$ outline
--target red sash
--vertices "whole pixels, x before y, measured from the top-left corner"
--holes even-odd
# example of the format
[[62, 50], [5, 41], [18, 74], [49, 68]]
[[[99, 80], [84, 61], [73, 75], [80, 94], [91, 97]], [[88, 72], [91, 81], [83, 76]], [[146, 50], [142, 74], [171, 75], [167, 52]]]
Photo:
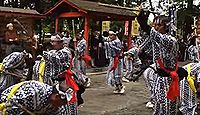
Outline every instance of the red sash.
[[88, 55], [85, 54], [85, 55], [80, 58], [83, 59], [88, 67], [89, 66], [90, 66], [89, 62], [93, 59]]
[[73, 73], [71, 70], [72, 64], [72, 58], [70, 58], [70, 67], [66, 70], [64, 74], [66, 82], [66, 85], [70, 86], [73, 90], [73, 96], [71, 100], [70, 99], [69, 103], [72, 103], [77, 101], [76, 94], [76, 93], [79, 89], [79, 88], [75, 81], [72, 77]]
[[178, 96], [180, 96], [179, 83], [179, 78], [177, 73], [178, 67], [177, 62], [176, 65], [176, 69], [173, 71], [167, 70], [164, 66], [164, 65], [161, 61], [161, 59], [158, 59], [157, 62], [160, 66], [160, 68], [164, 70], [165, 72], [169, 73], [172, 79], [169, 89], [167, 92], [167, 98], [170, 100], [175, 101]]
[[71, 100], [70, 99], [69, 103], [76, 102], [77, 101], [76, 94], [76, 93], [79, 89], [79, 88], [74, 79], [72, 78], [73, 72], [72, 73], [70, 69], [69, 69], [67, 70], [66, 70], [64, 74], [66, 82], [66, 85], [70, 86], [73, 90], [73, 96]]
[[115, 56], [114, 58], [114, 62], [113, 65], [110, 70], [110, 71], [114, 70], [113, 71], [117, 68], [119, 61], [119, 56]]
[[114, 70], [113, 71], [117, 68], [119, 61], [119, 57], [122, 51], [122, 49], [119, 54], [114, 57], [114, 61], [112, 66], [110, 70], [110, 71]]

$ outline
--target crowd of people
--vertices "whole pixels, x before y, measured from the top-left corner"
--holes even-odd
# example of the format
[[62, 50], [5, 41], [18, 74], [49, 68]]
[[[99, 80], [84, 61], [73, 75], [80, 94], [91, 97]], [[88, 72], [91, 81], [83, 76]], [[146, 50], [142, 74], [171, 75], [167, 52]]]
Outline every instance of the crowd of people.
[[9, 52], [0, 65], [0, 114], [4, 115], [9, 114], [21, 115], [28, 114], [35, 115], [33, 114], [77, 115], [77, 107], [84, 102], [81, 95], [91, 83], [90, 79], [86, 74], [86, 69], [87, 65], [103, 67], [108, 62], [108, 69], [106, 77], [107, 83], [109, 86], [113, 87], [113, 94], [125, 94], [125, 86], [123, 82], [137, 81], [143, 73], [145, 83], [150, 93], [149, 101], [145, 106], [154, 110], [153, 115], [174, 115], [178, 114], [189, 115], [195, 115], [197, 106], [197, 95], [200, 94], [200, 90], [198, 86], [200, 81], [200, 65], [198, 61], [197, 46], [193, 44], [194, 45], [187, 49], [190, 51], [193, 62], [181, 67], [178, 66], [179, 48], [176, 38], [169, 34], [170, 24], [170, 19], [163, 15], [155, 17], [152, 26], [147, 24], [149, 13], [141, 10], [137, 18], [141, 28], [141, 38], [135, 41], [133, 41], [132, 46], [128, 51], [124, 51], [123, 43], [118, 37], [116, 32], [111, 30], [107, 32], [104, 32], [102, 38], [97, 30], [94, 33], [90, 50], [92, 59], [87, 54], [87, 44], [84, 38], [84, 31], [77, 31], [75, 37], [77, 41], [73, 50], [70, 47], [70, 42], [72, 39], [69, 35], [69, 33], [55, 33], [50, 37], [51, 48], [41, 48], [43, 49], [37, 52], [39, 46], [35, 45], [34, 39], [27, 39], [25, 43], [22, 51], [16, 51], [10, 52], [10, 42], [15, 41], [16, 37], [15, 34], [10, 34], [11, 30], [13, 30], [13, 24], [8, 24], [7, 26], [9, 30], [6, 34], [5, 40], [7, 44], [6, 51]]

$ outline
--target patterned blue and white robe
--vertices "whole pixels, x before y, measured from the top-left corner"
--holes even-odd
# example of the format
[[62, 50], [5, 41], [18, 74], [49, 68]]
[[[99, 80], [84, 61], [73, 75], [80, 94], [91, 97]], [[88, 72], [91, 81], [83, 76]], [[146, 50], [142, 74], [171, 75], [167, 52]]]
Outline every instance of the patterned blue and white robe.
[[150, 102], [154, 103], [155, 99], [154, 98], [154, 92], [155, 82], [157, 75], [155, 72], [156, 68], [156, 65], [155, 64], [151, 64], [153, 65], [149, 65], [152, 67], [148, 67], [143, 73], [143, 75], [146, 87], [148, 88], [150, 95]]
[[149, 35], [144, 32], [144, 34], [141, 38], [136, 41], [137, 45], [138, 43], [139, 49], [139, 53], [142, 53], [142, 57], [139, 57], [142, 59], [140, 59], [142, 64], [141, 68], [144, 69], [148, 68], [149, 65], [153, 64], [153, 51], [152, 42]]
[[[185, 78], [181, 81], [180, 82], [180, 106], [179, 110], [181, 111], [183, 115], [195, 115], [195, 111], [197, 107], [197, 100], [196, 95], [191, 89], [189, 86], [188, 82], [186, 78]], [[189, 63], [191, 67], [191, 76], [193, 76], [193, 75], [197, 77], [197, 81], [199, 84], [200, 80], [200, 63]], [[187, 65], [183, 66], [184, 69], [188, 71], [187, 69]]]
[[85, 75], [86, 75], [86, 65], [83, 59], [80, 58], [82, 57], [86, 54], [85, 53], [87, 46], [86, 41], [84, 38], [82, 39], [79, 41], [78, 40], [77, 46], [75, 50], [75, 56], [73, 62], [73, 66], [76, 71], [80, 72]]
[[115, 40], [108, 42], [106, 42], [104, 43], [107, 48], [107, 46], [110, 47], [111, 52], [111, 56], [109, 65], [107, 75], [107, 81], [108, 85], [113, 86], [118, 84], [122, 84], [122, 79], [121, 81], [123, 74], [123, 59], [119, 59], [119, 61], [117, 67], [114, 71], [108, 71], [111, 70], [112, 67], [114, 62], [114, 57], [120, 54], [122, 54], [122, 45], [121, 41], [117, 38]]
[[79, 80], [80, 81], [87, 87], [91, 86], [90, 85], [90, 79], [87, 75], [86, 77], [86, 64], [84, 60], [82, 58], [85, 54], [85, 52], [87, 48], [86, 40], [83, 38], [79, 41], [78, 40], [77, 46], [75, 50], [75, 55], [73, 59], [73, 69], [72, 69], [76, 74]]
[[[69, 68], [70, 64], [71, 53], [69, 49], [66, 47], [62, 48], [64, 49], [58, 50], [43, 51], [43, 55], [45, 62], [45, 70], [43, 78], [44, 83], [51, 85], [52, 85], [58, 82], [55, 80], [60, 73], [63, 72]], [[73, 104], [66, 105], [66, 107], [68, 111], [68, 115], [76, 115], [77, 113], [77, 107], [76, 103], [71, 103]], [[39, 76], [38, 76], [40, 60], [38, 61], [36, 61], [34, 66], [33, 69], [34, 72], [33, 79], [38, 81], [39, 80]]]
[[194, 62], [198, 62], [199, 61], [198, 54], [199, 52], [197, 46], [191, 45], [188, 49], [189, 60], [193, 61]]
[[127, 79], [128, 75], [129, 77], [131, 73], [134, 73], [140, 70], [140, 66], [141, 62], [138, 56], [139, 50], [136, 46], [130, 49], [125, 53], [127, 53], [132, 56], [129, 58], [126, 56], [124, 58], [125, 62], [124, 60], [125, 63], [126, 69], [126, 74], [124, 75]]
[[[165, 67], [165, 68], [169, 69], [174, 70], [177, 62], [178, 48], [178, 46], [177, 42], [175, 38], [171, 36], [166, 34], [162, 34], [157, 31], [153, 28], [152, 28], [150, 32], [150, 39], [152, 40], [153, 48], [153, 58], [154, 62], [160, 58]], [[176, 101], [174, 101], [174, 102], [166, 98], [169, 87], [170, 83], [171, 83], [171, 79], [170, 77], [162, 76], [157, 75], [155, 82], [154, 94], [155, 100], [154, 115], [175, 115], [176, 113]], [[157, 68], [159, 68], [159, 66], [157, 63]]]
[[17, 78], [16, 76], [12, 76], [3, 72], [4, 73], [0, 73], [0, 92], [9, 87], [12, 85], [16, 84], [17, 83], [21, 81], [19, 80], [25, 80], [26, 78], [26, 77], [28, 70], [26, 68], [26, 64], [25, 59], [26, 55], [30, 55], [25, 52], [14, 52], [12, 53], [3, 59], [2, 64], [3, 62], [4, 69], [3, 71], [17, 74], [18, 75], [23, 76], [23, 79]]
[[[13, 87], [13, 86], [10, 87], [3, 91], [1, 95], [0, 96], [0, 103], [5, 102], [7, 103], [8, 107], [6, 109], [6, 114], [9, 115], [21, 115], [28, 114], [22, 109], [21, 109], [20, 105], [27, 110], [35, 114], [40, 115], [68, 115], [68, 112], [64, 106], [62, 106], [58, 108], [51, 105], [49, 99], [50, 96], [53, 92], [53, 87], [49, 85], [35, 81], [26, 81], [17, 91], [10, 99], [9, 103], [5, 101], [10, 92]], [[1, 111], [0, 113], [1, 115]]]
[[57, 76], [58, 75], [62, 72], [63, 72], [69, 68], [70, 64], [70, 56], [68, 48], [64, 48], [60, 50], [53, 50], [47, 51], [43, 51], [43, 55], [45, 62], [45, 70], [44, 79], [44, 83], [46, 83], [50, 85], [52, 85], [52, 83], [55, 83], [55, 80]]

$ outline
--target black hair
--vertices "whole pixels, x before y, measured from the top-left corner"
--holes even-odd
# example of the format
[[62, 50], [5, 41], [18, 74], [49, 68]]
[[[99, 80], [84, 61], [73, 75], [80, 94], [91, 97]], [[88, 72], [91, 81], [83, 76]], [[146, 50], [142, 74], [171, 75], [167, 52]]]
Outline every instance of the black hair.
[[84, 30], [78, 30], [77, 29], [76, 34], [80, 34], [82, 38], [84, 35]]
[[188, 73], [184, 68], [180, 67], [179, 67], [177, 72], [179, 79], [180, 80], [182, 80], [185, 76], [185, 79], [188, 75]]
[[155, 22], [159, 17], [160, 16], [156, 16], [155, 18], [154, 16], [153, 22]]
[[56, 85], [54, 85], [53, 88], [52, 93], [54, 94], [58, 94], [59, 93], [57, 89], [56, 90]]
[[165, 27], [166, 32], [169, 32], [170, 23], [169, 25], [170, 21], [170, 18], [166, 16], [163, 15], [159, 16], [159, 19], [163, 22], [160, 22], [164, 24], [164, 29]]
[[103, 35], [104, 37], [108, 37], [109, 36], [109, 32], [107, 31], [103, 31]]

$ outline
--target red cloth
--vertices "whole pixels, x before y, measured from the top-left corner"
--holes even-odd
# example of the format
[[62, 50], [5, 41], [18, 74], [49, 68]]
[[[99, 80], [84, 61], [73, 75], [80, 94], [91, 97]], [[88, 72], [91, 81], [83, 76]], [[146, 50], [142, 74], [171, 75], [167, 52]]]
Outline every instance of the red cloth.
[[113, 66], [112, 66], [110, 71], [115, 70], [117, 68], [119, 60], [118, 56], [115, 56]]
[[74, 79], [72, 78], [73, 72], [72, 73], [70, 69], [69, 69], [65, 71], [64, 76], [65, 74], [66, 85], [70, 86], [73, 90], [73, 96], [69, 103], [76, 102], [77, 101], [76, 94], [76, 93], [79, 89], [79, 88]]
[[158, 59], [157, 61], [160, 66], [160, 68], [164, 70], [165, 72], [169, 73], [172, 79], [169, 89], [167, 93], [167, 98], [172, 101], [175, 101], [178, 96], [180, 96], [179, 84], [179, 80], [177, 72], [178, 68], [177, 62], [176, 65], [176, 69], [173, 71], [167, 70], [164, 66], [164, 65], [161, 61], [161, 59]]
[[84, 56], [80, 58], [83, 59], [88, 67], [89, 66], [90, 66], [89, 62], [93, 59], [88, 55], [84, 55]]

